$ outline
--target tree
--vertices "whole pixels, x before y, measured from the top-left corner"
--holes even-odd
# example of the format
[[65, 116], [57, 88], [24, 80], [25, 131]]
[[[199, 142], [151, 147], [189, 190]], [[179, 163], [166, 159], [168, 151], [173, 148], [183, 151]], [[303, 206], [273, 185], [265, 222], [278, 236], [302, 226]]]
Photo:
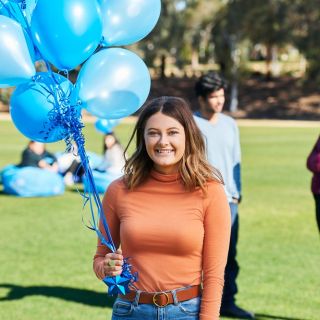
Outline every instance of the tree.
[[161, 61], [160, 68], [160, 76], [164, 78], [165, 74], [166, 64], [169, 57], [174, 58], [177, 65], [181, 68], [185, 65], [191, 63], [194, 69], [197, 69], [199, 62], [199, 52], [201, 57], [205, 62], [208, 58], [207, 52], [211, 42], [211, 31], [215, 21], [215, 14], [225, 1], [221, 0], [211, 1], [213, 0], [162, 0], [162, 10], [160, 18], [156, 27], [147, 39], [139, 44], [139, 48], [143, 50], [145, 54], [145, 59], [149, 65], [153, 65], [156, 60]]
[[291, 42], [291, 26], [289, 13], [290, 9], [291, 1], [285, 0], [268, 0], [264, 1], [248, 0], [235, 0], [230, 3], [229, 9], [234, 13], [235, 18], [239, 22], [238, 27], [240, 31], [239, 36], [240, 34], [241, 39], [249, 39], [253, 44], [257, 44], [257, 43], [265, 45], [267, 53], [266, 57], [267, 71], [267, 78], [272, 77], [272, 70], [271, 65], [275, 57], [278, 48]]
[[319, 60], [320, 52], [320, 12], [318, 9], [319, 1], [315, 0], [292, 0], [290, 8], [290, 18], [293, 43], [304, 55], [308, 62], [307, 78], [314, 81], [316, 83], [320, 83], [320, 58]]
[[176, 54], [176, 52], [182, 47], [181, 40], [183, 37], [184, 26], [183, 21], [183, 14], [187, 4], [186, 1], [176, 0], [162, 0], [162, 5], [161, 16], [155, 28], [145, 41], [141, 41], [139, 48], [143, 50], [145, 54], [145, 59], [148, 64], [154, 66], [155, 60], [157, 59], [161, 61], [159, 74], [161, 78], [165, 77], [166, 66], [168, 57]]

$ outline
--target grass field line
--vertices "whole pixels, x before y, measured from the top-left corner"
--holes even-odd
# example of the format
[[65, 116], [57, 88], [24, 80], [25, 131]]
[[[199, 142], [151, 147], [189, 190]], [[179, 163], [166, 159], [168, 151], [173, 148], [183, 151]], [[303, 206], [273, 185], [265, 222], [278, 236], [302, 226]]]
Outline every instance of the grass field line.
[[[267, 119], [236, 119], [239, 126], [248, 127], [305, 127], [316, 128], [316, 127], [320, 128], [320, 121], [315, 121], [293, 120], [289, 120]], [[87, 114], [83, 114], [83, 119], [85, 123], [93, 123], [98, 119], [95, 117]], [[11, 121], [10, 113], [0, 113], [0, 121]], [[137, 118], [134, 116], [130, 116], [125, 118], [120, 122], [127, 123], [135, 123]]]
[[320, 121], [313, 121], [293, 120], [289, 120], [267, 119], [236, 119], [237, 123], [239, 126], [248, 127], [305, 127], [316, 128], [320, 128]]

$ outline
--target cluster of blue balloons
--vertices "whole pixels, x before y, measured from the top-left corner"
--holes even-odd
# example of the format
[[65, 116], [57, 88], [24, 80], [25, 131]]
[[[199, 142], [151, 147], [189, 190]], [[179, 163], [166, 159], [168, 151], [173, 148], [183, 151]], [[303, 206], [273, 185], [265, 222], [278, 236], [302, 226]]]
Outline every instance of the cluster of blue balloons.
[[[24, 135], [33, 140], [44, 142], [54, 142], [65, 138], [67, 134], [65, 123], [61, 128], [53, 118], [52, 110], [62, 109], [71, 106], [84, 108], [97, 117], [107, 119], [119, 119], [127, 116], [139, 109], [146, 100], [150, 90], [150, 75], [145, 64], [139, 56], [129, 50], [115, 47], [134, 43], [145, 37], [154, 27], [160, 15], [161, 0], [0, 0], [0, 88], [17, 86], [12, 96], [10, 110], [13, 122]], [[82, 64], [76, 83], [72, 85], [66, 74]], [[38, 59], [45, 62], [48, 72], [36, 73], [35, 63]], [[51, 65], [58, 69], [58, 73], [52, 73]]]

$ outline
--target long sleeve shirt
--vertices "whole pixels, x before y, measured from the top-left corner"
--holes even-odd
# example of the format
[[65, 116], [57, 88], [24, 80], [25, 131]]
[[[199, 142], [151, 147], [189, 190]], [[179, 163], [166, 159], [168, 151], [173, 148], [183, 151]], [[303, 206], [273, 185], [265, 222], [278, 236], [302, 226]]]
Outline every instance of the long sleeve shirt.
[[50, 165], [56, 162], [57, 160], [55, 156], [51, 153], [45, 150], [42, 154], [38, 154], [33, 151], [29, 148], [26, 148], [23, 152], [21, 161], [19, 165], [20, 167], [24, 167], [28, 166], [33, 167], [39, 167], [39, 163], [41, 160], [45, 160]]
[[320, 135], [310, 154], [307, 159], [307, 167], [313, 174], [311, 186], [312, 193], [316, 194], [320, 194]]
[[125, 164], [124, 154], [123, 156], [124, 151], [120, 144], [116, 143], [109, 149], [107, 149], [104, 155], [103, 161], [98, 165], [97, 169], [101, 171], [105, 171], [111, 174], [117, 174], [121, 175], [123, 172], [123, 168]]
[[[166, 175], [152, 171], [148, 179], [133, 191], [129, 191], [120, 178], [111, 184], [104, 197], [103, 204], [104, 212], [114, 241], [117, 247], [121, 244], [123, 255], [130, 258], [133, 272], [138, 272], [139, 280], [135, 285], [140, 290], [150, 292], [166, 291], [190, 285], [197, 285], [203, 282], [203, 290], [200, 315], [200, 320], [214, 320], [219, 319], [219, 314], [230, 235], [230, 213], [228, 203], [223, 186], [217, 182], [208, 182], [207, 192], [205, 196], [200, 188], [191, 192], [186, 190], [178, 174]], [[104, 278], [103, 262], [108, 250], [99, 240], [94, 261], [94, 271], [100, 279]]]
[[219, 113], [217, 122], [213, 124], [206, 119], [200, 118], [200, 114], [196, 112], [195, 120], [205, 139], [207, 151], [208, 161], [221, 172], [225, 183], [225, 188], [229, 202], [232, 202], [232, 198], [239, 199], [241, 196], [241, 155], [239, 131], [235, 120], [229, 116]]

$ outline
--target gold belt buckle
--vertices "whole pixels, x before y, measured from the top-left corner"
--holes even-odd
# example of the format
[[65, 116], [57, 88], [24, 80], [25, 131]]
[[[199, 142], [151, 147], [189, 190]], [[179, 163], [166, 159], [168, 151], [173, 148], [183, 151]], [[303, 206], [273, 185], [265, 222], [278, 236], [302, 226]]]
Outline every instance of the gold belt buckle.
[[[168, 305], [169, 303], [169, 295], [165, 292], [158, 292], [154, 294], [152, 300], [153, 300], [153, 304], [157, 306], [158, 307], [164, 307]], [[165, 304], [163, 305], [159, 305], [156, 300], [158, 295], [159, 297], [162, 294], [164, 294], [167, 300]]]

